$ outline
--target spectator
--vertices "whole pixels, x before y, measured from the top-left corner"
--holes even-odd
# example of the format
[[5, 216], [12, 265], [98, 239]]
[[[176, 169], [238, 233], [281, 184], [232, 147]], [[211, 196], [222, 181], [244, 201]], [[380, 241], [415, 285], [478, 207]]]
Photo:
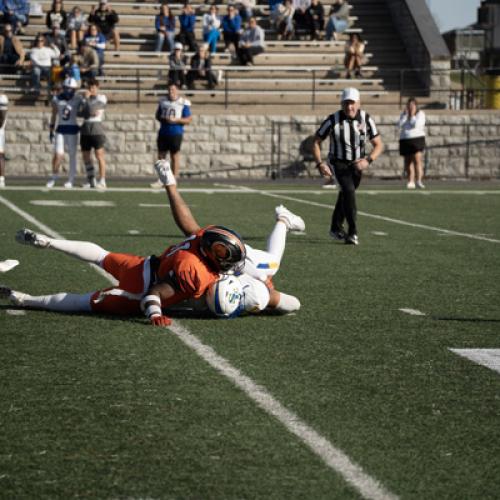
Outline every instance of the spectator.
[[57, 47], [59, 53], [59, 57], [61, 66], [64, 66], [70, 59], [69, 48], [65, 36], [62, 35], [60, 28], [59, 23], [53, 21], [51, 32], [46, 34], [46, 44], [52, 48]]
[[94, 24], [89, 25], [87, 34], [84, 37], [84, 43], [94, 49], [97, 55], [99, 62], [98, 68], [99, 70], [99, 76], [103, 74], [102, 68], [104, 63], [104, 54], [106, 46], [106, 39], [103, 34], [99, 32], [99, 28]]
[[96, 24], [100, 31], [104, 36], [106, 40], [111, 36], [113, 39], [113, 43], [116, 51], [120, 51], [120, 38], [118, 29], [116, 25], [119, 23], [119, 17], [115, 10], [113, 10], [107, 0], [100, 0], [98, 8], [92, 6], [92, 9], [88, 19], [89, 23]]
[[0, 97], [0, 188], [5, 188], [5, 128], [7, 115], [8, 105], [8, 98], [5, 94], [1, 94]]
[[25, 53], [21, 41], [13, 34], [13, 30], [11, 24], [4, 24], [4, 32], [3, 36], [0, 36], [0, 64], [5, 66], [0, 69], [1, 73], [13, 72], [17, 69], [23, 66], [25, 58]]
[[320, 31], [323, 31], [324, 27], [324, 9], [322, 5], [319, 0], [311, 0], [311, 4], [306, 11], [307, 20], [309, 27], [309, 31], [311, 40], [318, 40], [320, 37]]
[[188, 46], [190, 51], [195, 52], [197, 49], [197, 44], [196, 44], [194, 31], [196, 20], [196, 16], [193, 8], [187, 1], [183, 7], [181, 15], [179, 17], [180, 31], [177, 37], [177, 41], [183, 44], [183, 46]]
[[222, 22], [222, 27], [225, 47], [225, 51], [229, 51], [231, 44], [237, 50], [239, 43], [240, 38], [242, 21], [241, 16], [237, 12], [233, 4], [229, 4], [227, 8], [227, 14], [223, 17]]
[[59, 58], [59, 52], [57, 47], [50, 47], [46, 46], [45, 38], [42, 34], [38, 34], [35, 41], [35, 46], [31, 48], [30, 54], [31, 76], [33, 91], [36, 96], [40, 95], [41, 79], [43, 78], [47, 80], [50, 86], [50, 73], [52, 61], [55, 58]]
[[337, 34], [343, 33], [349, 26], [349, 7], [348, 3], [344, 0], [337, 0], [335, 4], [331, 6], [329, 18], [326, 25], [325, 32], [325, 40], [330, 41], [333, 39], [337, 41]]
[[67, 28], [67, 34], [69, 35], [70, 45], [72, 49], [76, 49], [83, 38], [87, 29], [87, 24], [86, 17], [78, 6], [75, 6], [68, 17]]
[[294, 27], [293, 21], [295, 9], [293, 6], [292, 0], [286, 0], [283, 4], [278, 4], [276, 11], [275, 18], [274, 16], [276, 30], [280, 39], [285, 40], [289, 40], [293, 37]]
[[219, 40], [220, 36], [220, 32], [221, 20], [217, 13], [218, 13], [218, 9], [217, 5], [213, 4], [210, 7], [209, 12], [204, 14], [202, 22], [203, 24], [203, 40], [209, 45], [210, 53], [212, 54], [216, 53], [217, 48], [217, 44]]
[[47, 28], [51, 31], [54, 24], [58, 24], [61, 31], [62, 35], [65, 35], [67, 24], [67, 15], [63, 8], [63, 4], [62, 0], [53, 0], [51, 10], [47, 13], [46, 18], [46, 24]]
[[167, 50], [172, 53], [175, 41], [175, 36], [176, 20], [167, 3], [163, 3], [160, 7], [160, 13], [155, 18], [156, 39], [155, 52], [161, 52], [166, 39], [167, 42]]
[[242, 19], [242, 21], [248, 21], [253, 15], [253, 9], [255, 9], [256, 5], [256, 0], [238, 0], [237, 4], [238, 6], [238, 10]]
[[174, 46], [174, 52], [170, 54], [169, 59], [169, 82], [175, 84], [179, 88], [186, 88], [186, 59], [183, 53], [183, 47], [180, 42], [176, 42]]
[[[88, 183], [83, 187], [106, 189], [106, 167], [104, 146], [106, 142], [106, 138], [102, 123], [104, 116], [104, 111], [107, 104], [107, 97], [103, 94], [99, 94], [99, 82], [95, 79], [87, 81], [88, 89], [84, 93], [84, 99], [80, 109], [80, 114], [84, 119], [80, 132], [80, 145]], [[95, 168], [90, 155], [93, 148], [95, 156], [98, 163], [100, 180], [96, 181], [95, 174]]]
[[307, 10], [311, 4], [311, 0], [293, 0], [294, 12], [294, 31], [297, 38], [302, 34], [310, 31], [310, 27], [309, 16]]
[[400, 137], [399, 145], [400, 155], [404, 157], [404, 167], [408, 180], [407, 185], [407, 189], [413, 189], [417, 188], [424, 189], [423, 178], [423, 152], [425, 148], [425, 112], [419, 109], [415, 98], [410, 98], [407, 103], [406, 107], [401, 114], [399, 119]]
[[265, 34], [263, 29], [257, 25], [256, 17], [252, 17], [249, 21], [249, 25], [241, 37], [237, 53], [239, 60], [242, 65], [252, 65], [254, 56], [264, 52], [265, 48]]
[[[158, 159], [165, 159], [167, 152], [170, 153], [171, 164], [174, 175], [178, 178], [180, 167], [180, 152], [184, 130], [184, 126], [190, 124], [192, 120], [190, 101], [179, 95], [177, 86], [173, 83], [169, 83], [168, 88], [168, 97], [160, 100], [155, 116], [160, 123], [157, 142], [158, 152]], [[150, 186], [162, 188], [163, 184], [160, 182], [155, 182]]]
[[14, 34], [20, 35], [24, 34], [22, 27], [27, 25], [29, 21], [29, 10], [30, 8], [28, 0], [2, 0], [3, 24], [10, 24]]
[[361, 68], [363, 61], [365, 45], [358, 33], [351, 33], [349, 41], [346, 42], [345, 49], [345, 58], [346, 78], [351, 78], [351, 73], [354, 69], [355, 76], [361, 77]]
[[64, 78], [72, 78], [78, 83], [78, 87], [82, 86], [81, 85], [81, 81], [80, 60], [80, 56], [76, 54], [72, 54], [71, 57], [70, 62], [65, 66], [64, 71]]
[[50, 70], [49, 83], [50, 90], [60, 88], [64, 79], [64, 68], [61, 64], [60, 58], [53, 58]]
[[85, 38], [80, 47], [80, 68], [81, 78], [83, 82], [95, 79], [100, 72], [100, 61], [97, 53]]
[[205, 80], [209, 89], [213, 89], [217, 84], [217, 80], [215, 75], [211, 69], [211, 58], [208, 50], [208, 46], [204, 44], [199, 46], [197, 53], [192, 56], [190, 64], [190, 68], [187, 77], [188, 88], [192, 89], [194, 86], [194, 80]]

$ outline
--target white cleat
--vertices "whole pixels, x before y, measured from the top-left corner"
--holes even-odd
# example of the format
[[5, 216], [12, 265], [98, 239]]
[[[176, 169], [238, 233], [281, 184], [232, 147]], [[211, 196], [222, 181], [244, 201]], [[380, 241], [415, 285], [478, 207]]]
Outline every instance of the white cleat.
[[47, 181], [46, 185], [46, 189], [47, 188], [51, 189], [52, 188], [55, 186], [56, 180], [55, 178], [51, 178]]
[[416, 187], [414, 182], [408, 182], [406, 186], [408, 190], [414, 190], [415, 188]]
[[11, 288], [4, 285], [0, 285], [0, 299], [5, 299], [9, 300], [12, 305], [17, 306], [23, 306], [23, 299], [26, 294], [12, 290]]
[[64, 188], [68, 189], [72, 189], [73, 187], [73, 183], [69, 181], [68, 180], [65, 184], [64, 182]]
[[420, 181], [417, 181], [416, 183], [416, 187], [420, 189], [425, 189], [425, 185]]
[[45, 235], [36, 233], [28, 229], [25, 228], [18, 231], [15, 236], [16, 241], [21, 244], [33, 246], [40, 249], [44, 248], [48, 248], [50, 245], [50, 238]]
[[5, 187], [5, 181], [4, 177], [0, 177], [0, 189], [6, 188]]
[[101, 190], [107, 189], [107, 186], [105, 178], [101, 178], [97, 183], [96, 185], [97, 189], [103, 189]]
[[301, 217], [294, 214], [282, 205], [280, 205], [275, 208], [276, 220], [284, 222], [290, 232], [291, 231], [303, 232], [305, 229], [305, 222]]
[[158, 182], [162, 186], [176, 185], [177, 183], [174, 175], [171, 169], [170, 162], [165, 159], [155, 161], [154, 168], [158, 176]]

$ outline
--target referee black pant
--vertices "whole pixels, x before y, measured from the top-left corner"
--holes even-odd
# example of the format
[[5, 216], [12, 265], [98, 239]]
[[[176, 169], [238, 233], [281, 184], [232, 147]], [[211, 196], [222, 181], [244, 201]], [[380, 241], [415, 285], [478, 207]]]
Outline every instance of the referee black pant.
[[333, 170], [340, 189], [334, 211], [332, 215], [331, 228], [332, 233], [343, 230], [344, 219], [347, 221], [348, 229], [348, 235], [357, 235], [356, 218], [357, 211], [355, 195], [355, 191], [361, 182], [362, 174], [356, 167], [349, 162], [337, 161], [333, 165]]

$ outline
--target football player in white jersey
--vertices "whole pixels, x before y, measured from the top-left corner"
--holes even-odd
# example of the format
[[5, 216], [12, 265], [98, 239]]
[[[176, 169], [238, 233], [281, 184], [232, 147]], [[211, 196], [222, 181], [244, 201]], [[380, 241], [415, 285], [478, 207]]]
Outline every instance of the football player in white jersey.
[[50, 123], [50, 140], [54, 145], [54, 154], [52, 164], [53, 173], [46, 185], [48, 189], [54, 187], [59, 174], [59, 169], [64, 157], [65, 148], [67, 149], [69, 160], [69, 171], [68, 180], [64, 185], [65, 189], [73, 187], [77, 171], [77, 152], [79, 128], [77, 121], [77, 115], [83, 99], [82, 95], [76, 92], [78, 85], [77, 81], [72, 78], [67, 78], [63, 83], [63, 90], [52, 99], [52, 113]]
[[5, 94], [1, 94], [0, 97], [0, 188], [5, 188], [5, 128], [7, 115], [8, 103], [8, 99]]
[[[174, 175], [178, 178], [180, 169], [180, 152], [184, 130], [184, 126], [190, 124], [192, 120], [190, 101], [179, 94], [177, 86], [173, 83], [169, 83], [168, 88], [168, 97], [161, 99], [156, 112], [155, 117], [160, 123], [157, 140], [158, 159], [165, 159], [168, 152], [169, 154]], [[156, 188], [161, 188], [162, 186], [158, 181], [150, 185]]]
[[[287, 231], [305, 231], [305, 224], [301, 217], [294, 214], [281, 205], [275, 208], [276, 223], [268, 239], [265, 251], [256, 249], [245, 243], [246, 253], [245, 265], [242, 273], [237, 276], [240, 282], [242, 290], [241, 302], [238, 309], [238, 313], [259, 313], [266, 310], [284, 314], [290, 313], [300, 309], [300, 301], [295, 297], [276, 290], [272, 282], [272, 277], [278, 272], [285, 248]], [[174, 219], [177, 225], [186, 236], [193, 234], [200, 228], [189, 208], [177, 191], [175, 178], [167, 160], [160, 160], [155, 163], [155, 169], [161, 182], [165, 187]], [[200, 304], [192, 304], [194, 309], [200, 309]]]
[[[107, 104], [107, 97], [103, 94], [99, 94], [99, 81], [92, 79], [88, 81], [88, 88], [84, 94], [84, 98], [79, 115], [83, 117], [84, 121], [80, 130], [80, 144], [87, 177], [87, 183], [83, 187], [106, 189], [105, 170], [106, 166], [104, 144], [105, 146], [106, 138], [102, 123], [104, 116], [104, 111]], [[92, 161], [91, 152], [93, 148], [99, 167], [99, 180], [96, 182], [95, 173], [95, 168]]]

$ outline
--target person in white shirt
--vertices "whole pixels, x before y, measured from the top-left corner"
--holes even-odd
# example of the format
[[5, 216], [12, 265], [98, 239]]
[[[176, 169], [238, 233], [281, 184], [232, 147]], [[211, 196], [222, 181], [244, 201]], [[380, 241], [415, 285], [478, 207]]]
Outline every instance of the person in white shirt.
[[40, 84], [41, 78], [45, 78], [48, 82], [50, 79], [50, 71], [53, 59], [58, 59], [60, 55], [60, 52], [56, 46], [50, 47], [46, 46], [46, 41], [44, 35], [37, 35], [35, 42], [35, 46], [31, 48], [30, 52], [31, 70], [31, 75], [33, 90], [34, 94], [38, 96], [40, 92]]
[[241, 65], [252, 65], [254, 56], [264, 52], [265, 48], [265, 34], [263, 29], [257, 25], [256, 17], [252, 17], [249, 21], [248, 28], [244, 32], [240, 39], [237, 54]]
[[212, 54], [216, 53], [217, 43], [220, 37], [220, 32], [221, 20], [217, 13], [218, 9], [217, 5], [213, 4], [210, 7], [209, 12], [204, 14], [202, 19], [203, 33], [203, 39], [209, 46], [210, 53]]
[[407, 183], [407, 188], [412, 189], [419, 188], [424, 190], [425, 187], [422, 181], [424, 173], [423, 164], [423, 152], [425, 148], [425, 113], [418, 109], [416, 98], [410, 98], [405, 108], [401, 114], [399, 120], [400, 140], [399, 145], [400, 155], [404, 157], [404, 164], [405, 172], [408, 178]]
[[52, 165], [53, 169], [53, 173], [46, 185], [47, 188], [53, 188], [58, 178], [59, 168], [64, 158], [65, 148], [67, 149], [69, 157], [69, 171], [68, 180], [63, 187], [71, 189], [73, 186], [77, 171], [77, 149], [79, 133], [80, 128], [77, 122], [78, 112], [83, 100], [83, 96], [75, 92], [79, 84], [72, 78], [67, 78], [63, 83], [63, 90], [57, 95], [53, 97], [52, 104], [52, 113], [50, 123], [50, 140], [54, 145], [54, 153]]
[[0, 189], [5, 187], [5, 129], [7, 115], [8, 103], [8, 97], [4, 94], [0, 94]]

